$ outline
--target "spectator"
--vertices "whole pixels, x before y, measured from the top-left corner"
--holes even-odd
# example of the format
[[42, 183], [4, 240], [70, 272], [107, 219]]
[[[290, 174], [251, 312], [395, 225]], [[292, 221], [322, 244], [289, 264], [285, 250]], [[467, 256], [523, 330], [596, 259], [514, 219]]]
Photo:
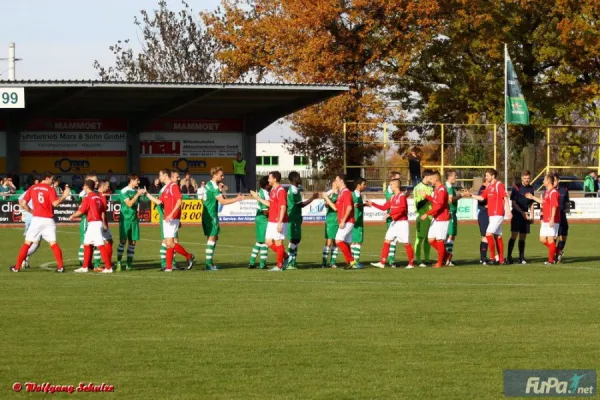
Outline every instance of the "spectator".
[[195, 194], [197, 190], [197, 185], [194, 179], [190, 176], [189, 172], [187, 172], [184, 177], [181, 181], [181, 193], [184, 194]]
[[8, 176], [2, 179], [2, 183], [0, 185], [0, 192], [2, 196], [6, 196], [14, 193], [16, 189], [12, 182], [12, 178]]
[[111, 191], [113, 191], [117, 188], [118, 184], [118, 182], [117, 178], [113, 175], [113, 171], [109, 169], [107, 174], [105, 180], [109, 182], [110, 184]]
[[595, 171], [591, 171], [585, 178], [584, 183], [584, 189], [585, 197], [596, 197], [598, 192], [598, 177], [596, 172]]
[[149, 180], [145, 175], [143, 171], [141, 171], [140, 174], [140, 183], [139, 187], [149, 189], [151, 185]]
[[77, 190], [76, 188], [81, 187], [83, 184], [83, 177], [81, 173], [80, 168], [75, 168], [75, 172], [72, 176], [72, 186]]
[[33, 185], [34, 180], [37, 178], [38, 174], [36, 170], [33, 170], [31, 175], [28, 176], [26, 181], [25, 188], [26, 189]]
[[61, 187], [61, 178], [59, 177], [54, 177], [53, 180], [53, 187], [57, 195], [57, 197], [61, 197], [63, 190]]
[[411, 152], [408, 156], [409, 166], [410, 180], [413, 186], [417, 186], [421, 179], [421, 164], [420, 166], [421, 156], [417, 152], [418, 149], [416, 147], [411, 150]]
[[201, 200], [205, 201], [207, 197], [206, 192], [206, 182], [204, 181], [202, 181], [199, 188], [197, 190], [198, 199]]
[[159, 178], [155, 178], [154, 183], [149, 187], [148, 192], [152, 194], [159, 194], [162, 187], [162, 185], [160, 182]]
[[242, 153], [238, 151], [237, 155], [236, 160], [233, 161], [233, 166], [235, 178], [236, 186], [236, 192], [239, 193], [241, 192], [241, 184], [247, 191], [246, 172], [246, 161], [242, 157]]
[[16, 188], [20, 188], [20, 178], [18, 174], [17, 174], [15, 170], [12, 170], [9, 175], [9, 176], [12, 180], [12, 181]]

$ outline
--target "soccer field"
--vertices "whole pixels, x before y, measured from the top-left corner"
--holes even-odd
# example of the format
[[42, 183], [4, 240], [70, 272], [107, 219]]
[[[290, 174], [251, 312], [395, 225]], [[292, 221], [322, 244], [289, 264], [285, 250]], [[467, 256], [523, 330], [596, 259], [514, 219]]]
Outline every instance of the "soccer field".
[[[1, 398], [47, 398], [51, 395], [14, 393], [13, 382], [47, 382], [65, 385], [93, 382], [114, 385], [115, 393], [92, 395], [99, 398], [151, 399], [250, 398], [336, 399], [340, 398], [477, 399], [503, 398], [503, 369], [599, 369], [600, 324], [598, 318], [600, 272], [597, 239], [598, 225], [572, 225], [564, 264], [543, 267], [546, 250], [538, 241], [539, 224], [534, 226], [526, 248], [530, 265], [478, 266], [479, 233], [476, 225], [461, 225], [455, 247], [456, 268], [335, 270], [320, 268], [323, 226], [305, 226], [298, 258], [301, 270], [276, 273], [245, 268], [254, 242], [254, 227], [224, 225], [214, 261], [222, 271], [203, 271], [204, 241], [200, 227], [184, 227], [181, 232], [182, 244], [198, 258], [195, 270], [159, 274], [159, 235], [156, 227], [142, 227], [142, 239], [137, 248], [135, 262], [138, 270], [107, 275], [70, 273], [76, 266], [79, 235], [76, 227], [59, 227], [59, 241], [63, 249], [67, 273], [55, 274], [52, 255], [46, 244], [32, 257], [30, 271], [9, 275], [8, 266], [13, 264], [23, 238], [22, 229], [0, 229], [4, 266], [0, 272], [0, 318], [4, 342], [0, 355]], [[377, 261], [385, 227], [367, 226], [362, 263]], [[406, 265], [402, 246], [396, 258]], [[53, 394], [52, 398], [68, 398], [66, 394]], [[75, 393], [76, 397], [88, 397], [88, 393]]]

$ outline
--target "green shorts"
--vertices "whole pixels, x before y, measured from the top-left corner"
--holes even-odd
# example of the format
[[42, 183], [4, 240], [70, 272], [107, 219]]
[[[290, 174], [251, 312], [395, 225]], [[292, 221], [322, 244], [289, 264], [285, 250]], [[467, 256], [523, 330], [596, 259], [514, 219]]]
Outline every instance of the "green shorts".
[[451, 217], [448, 229], [448, 236], [457, 236], [457, 229], [458, 223], [457, 216], [455, 213], [451, 213]]
[[82, 245], [84, 241], [84, 238], [87, 227], [87, 220], [88, 219], [82, 218], [79, 229], [80, 237], [80, 245]]
[[426, 239], [428, 236], [428, 232], [432, 221], [431, 218], [426, 218], [428, 219], [422, 220], [420, 219], [421, 215], [417, 215], [416, 224], [416, 237], [422, 239]]
[[356, 224], [353, 228], [352, 235], [352, 243], [357, 243], [361, 244], [363, 243], [363, 239], [364, 229], [362, 225], [360, 226], [356, 226]]
[[289, 240], [301, 240], [301, 231], [302, 223], [300, 222], [290, 222], [292, 221], [288, 222], [288, 236]]
[[140, 240], [140, 235], [139, 222], [129, 222], [121, 220], [119, 222], [119, 235], [120, 241], [125, 241], [127, 240], [136, 241]]
[[330, 239], [334, 240], [336, 237], [339, 226], [336, 220], [336, 224], [330, 223], [326, 223], [325, 226], [325, 239]]
[[267, 216], [263, 215], [258, 215], [260, 216], [256, 216], [255, 222], [255, 226], [256, 240], [259, 243], [264, 243], [266, 239], [266, 232], [267, 228], [268, 220]]
[[220, 229], [218, 217], [214, 217], [207, 213], [202, 212], [202, 223], [204, 234], [206, 237], [216, 236], [220, 233]]

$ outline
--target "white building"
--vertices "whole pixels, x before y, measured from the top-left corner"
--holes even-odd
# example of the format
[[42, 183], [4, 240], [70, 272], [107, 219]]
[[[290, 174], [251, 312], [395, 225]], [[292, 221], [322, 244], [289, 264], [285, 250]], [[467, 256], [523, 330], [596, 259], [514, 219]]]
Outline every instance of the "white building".
[[283, 142], [259, 142], [256, 146], [256, 170], [258, 175], [267, 175], [270, 171], [277, 170], [281, 172], [283, 176], [287, 176], [288, 172], [297, 171], [304, 177], [311, 175], [313, 171], [309, 158], [306, 156], [293, 154], [288, 151]]

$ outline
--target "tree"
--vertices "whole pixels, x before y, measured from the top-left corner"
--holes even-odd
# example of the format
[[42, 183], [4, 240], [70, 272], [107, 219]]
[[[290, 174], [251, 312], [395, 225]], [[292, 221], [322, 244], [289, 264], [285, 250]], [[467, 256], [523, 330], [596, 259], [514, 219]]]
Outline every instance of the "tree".
[[109, 47], [116, 59], [114, 66], [104, 67], [96, 59], [94, 66], [102, 80], [109, 81], [165, 81], [188, 82], [213, 82], [218, 72], [214, 56], [217, 49], [216, 41], [207, 33], [206, 28], [194, 17], [194, 13], [186, 1], [182, 1], [182, 10], [177, 13], [168, 9], [166, 1], [160, 0], [157, 9], [150, 13], [145, 10], [141, 10], [141, 18], [135, 17], [134, 22], [141, 32], [142, 51], [136, 52], [131, 48], [129, 39], [125, 40], [119, 40], [116, 44]]
[[377, 152], [380, 146], [371, 144], [378, 134], [377, 125], [389, 115], [382, 89], [387, 87], [391, 75], [402, 73], [409, 64], [412, 55], [424, 42], [438, 22], [433, 16], [438, 10], [437, 0], [424, 0], [417, 2], [406, 0], [321, 0], [312, 3], [305, 0], [223, 0], [223, 9], [204, 15], [205, 22], [221, 46], [216, 59], [224, 66], [222, 78], [226, 80], [280, 81], [297, 83], [348, 84], [350, 91], [327, 102], [299, 112], [290, 117], [292, 128], [302, 137], [286, 141], [291, 151], [321, 157], [328, 172], [339, 171], [342, 165], [344, 145], [342, 135], [343, 121], [371, 123], [356, 131], [356, 141], [362, 143], [351, 147], [348, 155], [349, 163], [361, 165]]

